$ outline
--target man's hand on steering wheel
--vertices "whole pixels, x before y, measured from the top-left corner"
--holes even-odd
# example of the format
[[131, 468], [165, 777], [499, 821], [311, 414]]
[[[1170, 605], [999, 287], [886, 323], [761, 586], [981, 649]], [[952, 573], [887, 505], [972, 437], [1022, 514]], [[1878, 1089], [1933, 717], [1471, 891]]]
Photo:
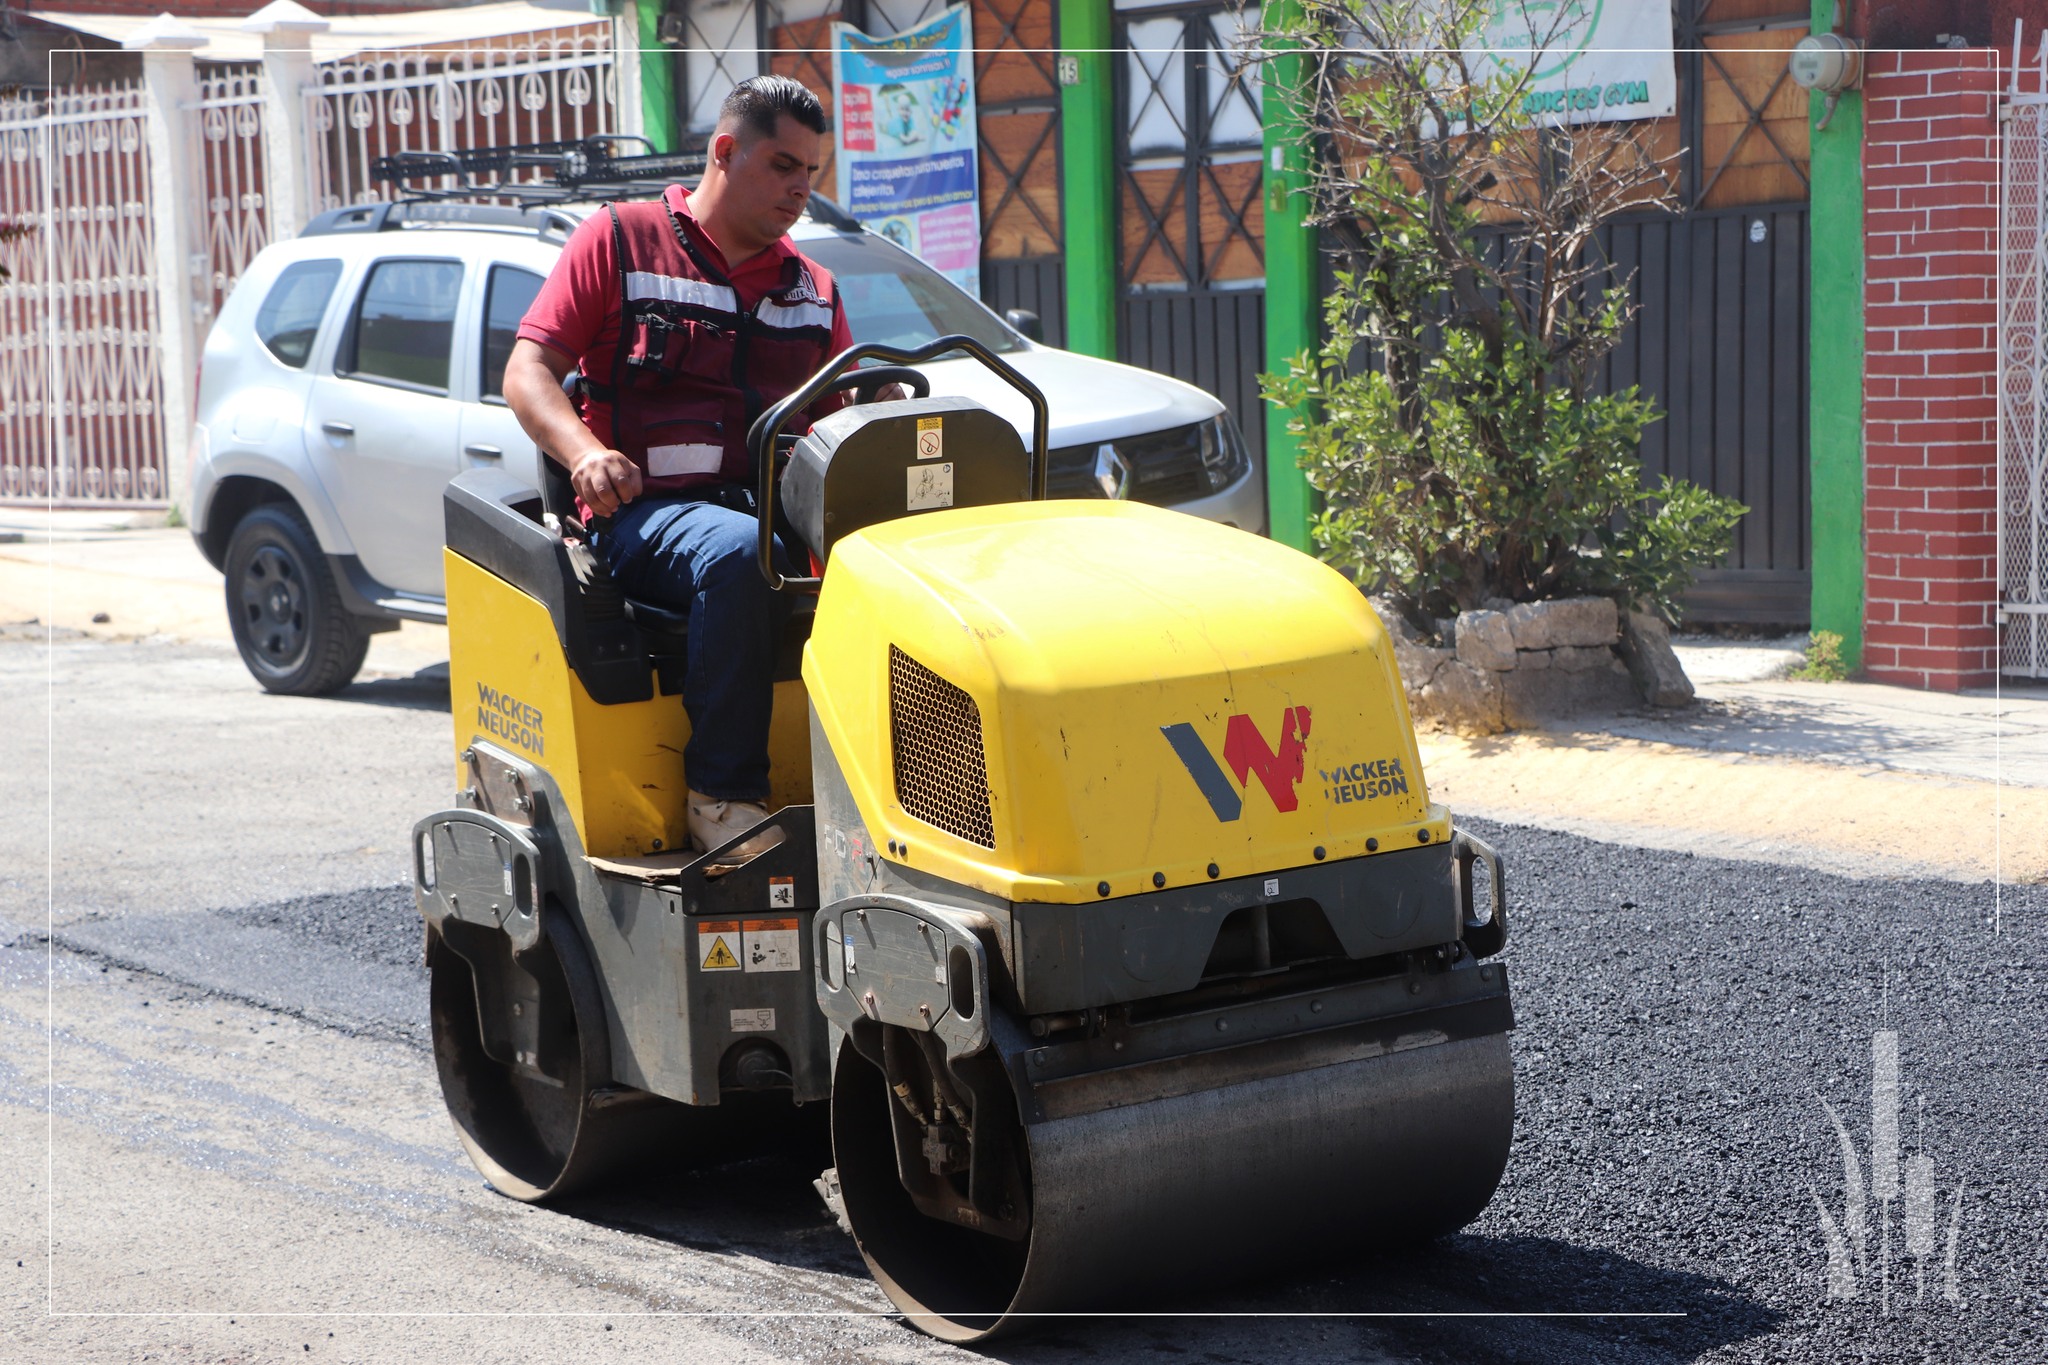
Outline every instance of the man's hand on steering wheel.
[[573, 489], [595, 517], [610, 517], [625, 504], [639, 496], [642, 490], [642, 476], [637, 466], [615, 449], [595, 449], [578, 458], [569, 471]]

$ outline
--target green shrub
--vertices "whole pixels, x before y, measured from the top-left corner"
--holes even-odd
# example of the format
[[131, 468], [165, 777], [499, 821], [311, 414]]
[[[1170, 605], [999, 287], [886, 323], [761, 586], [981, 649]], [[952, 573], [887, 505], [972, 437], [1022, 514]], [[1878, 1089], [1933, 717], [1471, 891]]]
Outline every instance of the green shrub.
[[1671, 618], [1694, 569], [1726, 554], [1742, 505], [1680, 480], [1644, 487], [1637, 445], [1653, 409], [1636, 391], [1590, 396], [1575, 386], [1546, 381], [1543, 350], [1518, 335], [1491, 349], [1469, 330], [1450, 324], [1405, 385], [1383, 369], [1356, 370], [1348, 363], [1354, 342], [1384, 339], [1367, 328], [1351, 276], [1342, 271], [1325, 317], [1330, 338], [1314, 359], [1305, 358], [1264, 384], [1269, 400], [1316, 415], [1289, 424], [1301, 437], [1301, 464], [1323, 501], [1312, 528], [1320, 557], [1372, 589], [1391, 591], [1440, 617], [1496, 597], [1521, 602], [1583, 594], [1610, 594], [1623, 602], [1647, 602]]
[[1844, 637], [1837, 632], [1818, 630], [1811, 633], [1805, 655], [1805, 664], [1788, 674], [1793, 679], [1823, 682], [1843, 681], [1847, 676], [1847, 670], [1842, 655]]

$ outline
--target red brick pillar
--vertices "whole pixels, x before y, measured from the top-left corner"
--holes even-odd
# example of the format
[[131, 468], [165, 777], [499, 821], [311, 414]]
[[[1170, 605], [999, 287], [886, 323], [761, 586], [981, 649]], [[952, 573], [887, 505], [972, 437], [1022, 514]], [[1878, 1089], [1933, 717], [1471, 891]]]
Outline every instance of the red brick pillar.
[[1997, 52], [1991, 50], [1870, 52], [1865, 83], [1866, 327], [1865, 410], [1865, 671], [1874, 680], [1942, 690], [1991, 684], [1997, 667], [1996, 461], [1997, 227], [1999, 172]]

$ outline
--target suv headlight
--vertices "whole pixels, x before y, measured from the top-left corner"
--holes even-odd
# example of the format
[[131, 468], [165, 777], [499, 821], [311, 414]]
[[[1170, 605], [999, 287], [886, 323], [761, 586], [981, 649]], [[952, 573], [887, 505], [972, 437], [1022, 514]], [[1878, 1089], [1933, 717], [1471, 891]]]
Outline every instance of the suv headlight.
[[1198, 426], [1201, 460], [1210, 493], [1220, 491], [1242, 476], [1249, 469], [1249, 457], [1240, 432], [1231, 415], [1227, 411]]
[[1169, 506], [1212, 495], [1246, 475], [1251, 460], [1236, 424], [1227, 412], [1205, 421], [1163, 431], [1144, 433], [1084, 447], [1072, 447], [1053, 451], [1049, 488], [1054, 496], [1126, 498], [1155, 505]]

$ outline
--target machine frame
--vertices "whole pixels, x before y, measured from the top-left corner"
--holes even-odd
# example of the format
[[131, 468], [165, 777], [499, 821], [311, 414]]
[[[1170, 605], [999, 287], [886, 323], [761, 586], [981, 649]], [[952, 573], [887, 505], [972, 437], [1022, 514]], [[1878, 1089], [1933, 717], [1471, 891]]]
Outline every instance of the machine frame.
[[[588, 550], [515, 479], [477, 472], [449, 486], [448, 572], [460, 794], [413, 831], [415, 896], [426, 928], [437, 1064], [462, 1144], [498, 1189], [537, 1202], [632, 1169], [636, 1152], [718, 1159], [761, 1130], [830, 1104], [835, 1167], [821, 1182], [877, 1278], [912, 1323], [947, 1340], [971, 1341], [1048, 1311], [1121, 1303], [1164, 1286], [1188, 1287], [1246, 1263], [1273, 1265], [1443, 1232], [1478, 1216], [1505, 1166], [1513, 1115], [1504, 869], [1496, 853], [1427, 800], [1397, 677], [1371, 611], [1291, 551], [1151, 509], [957, 507], [925, 541], [913, 522], [838, 540], [853, 590], [825, 593], [777, 682], [775, 848], [743, 861], [729, 855], [763, 825], [703, 853], [681, 849], [679, 620], [619, 595]], [[1301, 583], [1292, 621], [1326, 620], [1328, 640], [1275, 665], [1276, 690], [1355, 675], [1356, 697], [1317, 718], [1320, 731], [1397, 753], [1372, 815], [1326, 816], [1327, 842], [1261, 842], [1282, 814], [1236, 814], [1193, 761], [1189, 725], [1159, 725], [1140, 696], [1209, 697], [1199, 673], [1132, 683], [1138, 750], [1102, 750], [1102, 763], [1179, 803], [1137, 834], [1157, 872], [1076, 876], [1056, 839], [1013, 841], [1020, 813], [1056, 825], [1060, 766], [981, 762], [998, 833], [960, 838], [879, 797], [873, 776], [905, 743], [894, 692], [901, 656], [974, 711], [975, 746], [1031, 745], [1030, 688], [1007, 710], [1004, 669], [1103, 672], [1055, 642], [1062, 617], [995, 557], [1013, 636], [977, 624], [985, 604], [947, 593], [947, 555], [1057, 543], [1076, 556], [1101, 534], [1105, 561], [1182, 544], [1207, 561], [1235, 547], [1253, 578]], [[917, 348], [853, 347], [754, 424], [762, 571], [779, 590], [820, 591], [821, 576], [780, 576], [772, 559], [781, 463], [803, 469], [814, 558], [829, 511], [868, 517], [867, 488], [913, 421], [982, 431], [944, 399], [882, 406], [790, 442], [783, 427], [865, 359], [908, 365], [965, 349], [1033, 399], [1036, 445], [1023, 490], [1044, 498], [1047, 416], [1043, 395], [966, 337]], [[905, 653], [960, 640], [993, 671], [973, 685], [995, 710], [986, 729], [971, 693]], [[1290, 705], [1286, 720], [1297, 782], [1311, 715]], [[1155, 591], [1159, 613], [1199, 610]], [[1258, 691], [1254, 666], [1230, 695]]]

